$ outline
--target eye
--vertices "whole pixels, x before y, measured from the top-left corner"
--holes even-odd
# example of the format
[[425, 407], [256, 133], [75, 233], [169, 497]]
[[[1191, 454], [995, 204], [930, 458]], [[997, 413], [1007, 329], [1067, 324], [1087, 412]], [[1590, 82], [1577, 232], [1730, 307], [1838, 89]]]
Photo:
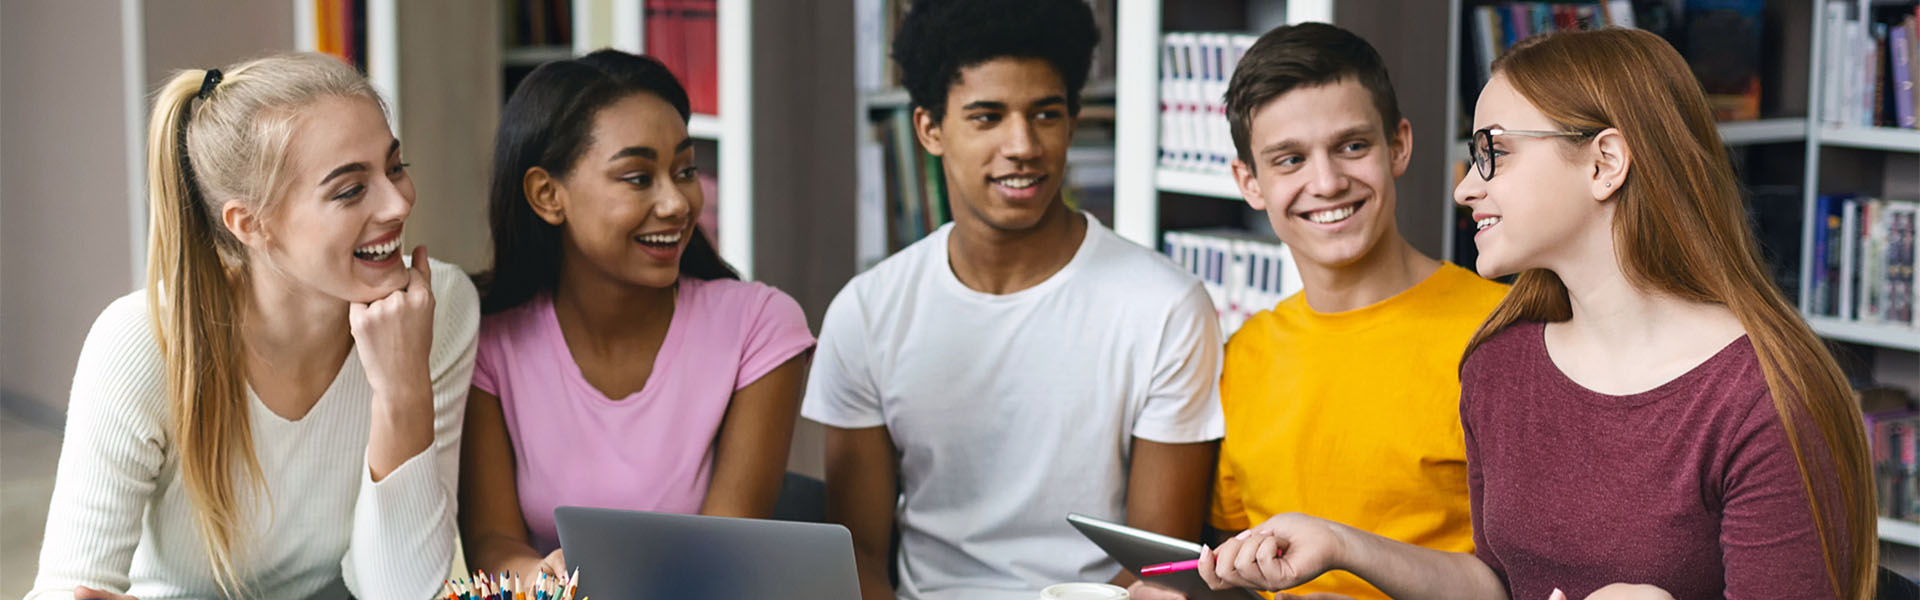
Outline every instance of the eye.
[[1292, 167], [1300, 165], [1304, 162], [1304, 158], [1298, 155], [1285, 155], [1273, 162], [1274, 166], [1279, 167]]
[[411, 166], [410, 163], [401, 162], [396, 164], [388, 169], [388, 174], [390, 177], [399, 175], [405, 172], [406, 169]]
[[346, 201], [356, 199], [364, 193], [365, 187], [358, 184], [354, 184], [342, 190], [334, 195], [331, 199], [337, 201]]
[[1048, 121], [1063, 119], [1065, 115], [1064, 111], [1056, 110], [1046, 110], [1038, 113], [1035, 117], [1037, 120]]
[[640, 188], [646, 188], [651, 186], [653, 182], [653, 175], [646, 173], [637, 173], [620, 178], [622, 181]]
[[1001, 119], [1001, 115], [994, 113], [979, 113], [966, 117], [970, 121], [982, 124], [989, 124], [996, 123]]
[[675, 178], [681, 181], [692, 181], [697, 180], [699, 169], [695, 166], [689, 166], [680, 170], [675, 173]]
[[1341, 147], [1341, 151], [1350, 154], [1363, 152], [1371, 147], [1370, 143], [1363, 141], [1356, 141], [1347, 143]]

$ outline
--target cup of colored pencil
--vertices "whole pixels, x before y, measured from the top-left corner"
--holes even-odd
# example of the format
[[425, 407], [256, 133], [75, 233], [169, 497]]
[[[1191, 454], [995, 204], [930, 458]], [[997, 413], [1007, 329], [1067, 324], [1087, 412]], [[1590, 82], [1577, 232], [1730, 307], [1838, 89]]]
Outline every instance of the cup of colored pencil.
[[484, 571], [476, 571], [472, 578], [452, 579], [446, 580], [443, 585], [444, 600], [575, 600], [575, 593], [579, 579], [579, 573], [577, 567], [571, 574], [563, 573], [557, 576], [550, 576], [543, 572], [531, 580], [524, 580], [516, 574], [489, 574]]

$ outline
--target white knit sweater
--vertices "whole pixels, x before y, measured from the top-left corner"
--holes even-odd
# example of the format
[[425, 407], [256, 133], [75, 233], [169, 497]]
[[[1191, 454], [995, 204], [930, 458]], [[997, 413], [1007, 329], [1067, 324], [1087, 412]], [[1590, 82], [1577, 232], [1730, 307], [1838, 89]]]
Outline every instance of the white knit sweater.
[[[432, 596], [447, 575], [454, 547], [459, 438], [474, 357], [479, 311], [476, 290], [457, 266], [432, 262], [435, 303], [434, 342], [429, 362], [436, 415], [434, 444], [375, 484], [366, 461], [373, 393], [357, 352], [353, 350], [321, 399], [299, 421], [282, 420], [253, 396], [249, 409], [253, 445], [269, 494], [252, 498], [254, 509], [236, 549], [249, 598], [340, 598], [421, 600]], [[63, 446], [31, 600], [69, 599], [76, 585], [130, 594], [144, 600], [220, 597], [192, 515], [194, 509], [178, 475], [178, 453], [172, 444], [163, 365], [142, 290], [113, 302], [96, 321], [83, 346], [73, 383]]]

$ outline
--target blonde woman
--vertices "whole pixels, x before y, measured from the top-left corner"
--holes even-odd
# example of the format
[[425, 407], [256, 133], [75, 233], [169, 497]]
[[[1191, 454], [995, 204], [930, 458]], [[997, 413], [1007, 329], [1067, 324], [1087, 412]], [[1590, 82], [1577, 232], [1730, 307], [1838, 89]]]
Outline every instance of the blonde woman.
[[1519, 274], [1511, 292], [1469, 343], [1463, 365], [1461, 406], [1475, 542], [1473, 555], [1423, 549], [1302, 514], [1279, 515], [1201, 558], [1201, 573], [1212, 585], [1285, 589], [1328, 570], [1346, 569], [1397, 598], [1838, 598], [1855, 600], [1873, 597], [1876, 551], [1873, 497], [1860, 414], [1836, 363], [1767, 275], [1703, 92], [1680, 55], [1659, 37], [1639, 29], [1554, 34], [1522, 43], [1498, 59], [1475, 108], [1474, 169], [1455, 189], [1455, 200], [1473, 210], [1481, 274]]
[[141, 599], [229, 597], [415, 599], [431, 596], [448, 571], [453, 549], [459, 430], [472, 366], [478, 311], [476, 291], [456, 267], [428, 261], [418, 246], [407, 265], [399, 241], [415, 195], [379, 97], [353, 69], [322, 55], [271, 56], [220, 70], [179, 72], [157, 92], [149, 136], [150, 244], [147, 288], [112, 302], [95, 323], [79, 359], [37, 580], [27, 598]]

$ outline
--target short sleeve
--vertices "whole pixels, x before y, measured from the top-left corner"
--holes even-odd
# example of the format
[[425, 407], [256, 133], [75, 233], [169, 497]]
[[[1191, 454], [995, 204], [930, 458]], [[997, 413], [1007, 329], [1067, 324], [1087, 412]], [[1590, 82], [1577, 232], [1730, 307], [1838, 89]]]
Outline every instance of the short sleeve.
[[856, 279], [842, 290], [830, 305], [823, 322], [803, 401], [802, 416], [825, 425], [846, 429], [878, 427], [885, 424], [875, 375], [872, 369], [867, 317], [856, 287], [860, 280]]
[[801, 307], [792, 297], [775, 288], [759, 284], [752, 284], [759, 296], [753, 304], [753, 314], [745, 330], [739, 372], [735, 385], [735, 391], [746, 387], [812, 347], [814, 340]]
[[1135, 421], [1133, 432], [1134, 437], [1162, 443], [1192, 443], [1221, 439], [1224, 429], [1218, 392], [1223, 349], [1216, 310], [1202, 286], [1196, 281], [1174, 306], [1166, 318], [1155, 357], [1145, 405]]

